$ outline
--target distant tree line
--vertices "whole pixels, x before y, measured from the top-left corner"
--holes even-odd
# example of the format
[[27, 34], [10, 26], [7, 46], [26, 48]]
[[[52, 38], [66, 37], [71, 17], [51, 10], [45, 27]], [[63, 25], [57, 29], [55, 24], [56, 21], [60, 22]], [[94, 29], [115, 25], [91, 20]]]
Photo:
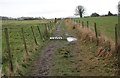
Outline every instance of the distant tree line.
[[109, 11], [108, 10], [108, 14], [104, 15], [100, 15], [97, 13], [96, 12], [91, 14], [90, 16], [93, 17], [105, 16], [117, 16], [117, 14], [113, 14]]
[[23, 17], [15, 18], [3, 16], [0, 16], [0, 20], [39, 20], [46, 19], [43, 17]]
[[16, 20], [16, 18], [6, 17], [4, 16], [0, 16], [0, 20]]
[[[82, 18], [85, 12], [85, 10], [84, 6], [80, 5], [78, 5], [75, 9], [75, 14], [73, 14], [77, 16], [77, 15], [81, 16], [79, 17]], [[114, 14], [109, 11], [108, 10], [108, 14], [104, 15], [100, 15], [97, 13], [96, 12], [91, 14], [90, 16], [84, 16], [87, 17], [96, 17], [103, 16], [101, 17], [106, 16], [117, 16], [117, 14]]]

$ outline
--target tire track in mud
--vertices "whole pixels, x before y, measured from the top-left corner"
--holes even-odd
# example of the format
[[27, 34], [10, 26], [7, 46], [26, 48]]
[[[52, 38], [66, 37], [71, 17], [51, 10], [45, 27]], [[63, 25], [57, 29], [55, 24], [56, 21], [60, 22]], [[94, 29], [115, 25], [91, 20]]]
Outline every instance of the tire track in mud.
[[[50, 74], [52, 66], [54, 66], [53, 61], [54, 57], [53, 59], [54, 53], [55, 51], [56, 53], [56, 50], [64, 46], [64, 42], [66, 41], [62, 40], [50, 40], [47, 44], [40, 52], [42, 53], [37, 59], [34, 63], [32, 67], [32, 70], [29, 74], [29, 75], [34, 76], [48, 76]], [[53, 37], [61, 37], [62, 36], [63, 38], [64, 34], [64, 31], [62, 27], [62, 24], [64, 20], [61, 20], [60, 24], [58, 25], [55, 32], [53, 33]]]

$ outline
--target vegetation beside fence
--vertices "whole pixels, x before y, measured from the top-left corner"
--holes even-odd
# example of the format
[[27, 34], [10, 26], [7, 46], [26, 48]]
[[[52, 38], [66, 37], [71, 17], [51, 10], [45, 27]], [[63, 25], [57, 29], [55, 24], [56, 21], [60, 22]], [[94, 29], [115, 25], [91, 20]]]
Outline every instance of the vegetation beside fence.
[[[41, 52], [39, 51], [41, 47], [45, 44], [45, 42], [49, 40], [49, 38], [52, 34], [55, 28], [56, 24], [54, 22], [50, 22], [45, 20], [45, 22], [44, 23], [37, 20], [33, 22], [37, 22], [31, 24], [32, 20], [28, 21], [30, 20], [24, 21], [17, 21], [11, 20], [13, 21], [9, 20], [11, 21], [4, 21], [8, 23], [3, 23], [2, 34], [2, 56], [3, 54], [2, 59], [3, 59], [2, 64], [3, 64], [2, 71], [2, 75], [12, 76], [17, 75], [22, 75], [28, 71], [26, 69], [30, 66], [30, 62], [33, 61], [33, 57], [36, 53]], [[17, 22], [19, 23], [16, 23]]]
[[[120, 75], [118, 74], [119, 70], [119, 58], [118, 54], [120, 54], [116, 52], [118, 52], [118, 46], [119, 48], [118, 43], [118, 35], [119, 37], [118, 32], [119, 32], [117, 28], [118, 28], [118, 24], [117, 23], [113, 26], [110, 28], [108, 28], [112, 30], [111, 34], [112, 33], [111, 35], [115, 34], [113, 35], [116, 37], [109, 38], [111, 37], [105, 34], [104, 33], [100, 28], [101, 27], [97, 25], [100, 25], [95, 22], [91, 22], [94, 23], [91, 25], [93, 26], [89, 25], [90, 21], [88, 21], [74, 20], [72, 21], [74, 25], [78, 31], [79, 33], [78, 35], [83, 42], [87, 42], [88, 41], [94, 43], [96, 43], [96, 46], [98, 46], [97, 50], [95, 55], [98, 57], [102, 57], [104, 59], [112, 58], [110, 59], [114, 60], [114, 68], [116, 72], [117, 75]], [[105, 33], [106, 31], [107, 33], [107, 29], [106, 27], [102, 27], [106, 29]]]
[[[114, 50], [113, 51], [117, 52], [117, 48], [118, 47], [117, 44], [118, 42], [117, 42], [118, 40], [117, 40], [118, 37], [117, 37], [118, 35], [117, 35], [118, 30], [117, 30], [117, 24], [114, 24], [114, 26], [113, 26], [114, 28], [110, 30], [113, 30], [114, 32], [111, 33], [114, 34], [115, 37], [113, 37], [114, 39], [108, 38], [109, 37], [104, 34], [104, 32], [102, 31], [102, 29], [99, 28], [98, 24], [95, 22], [93, 23], [93, 26], [91, 26], [89, 25], [90, 22], [88, 21], [85, 22], [85, 21], [81, 21], [81, 20], [74, 20], [76, 23], [78, 23], [80, 26], [82, 26], [82, 28], [85, 28], [85, 30], [89, 32], [91, 30], [94, 31], [94, 34], [96, 39], [96, 44], [98, 46], [98, 45], [101, 45], [101, 43], [104, 43], [102, 44], [102, 48], [104, 46], [105, 50], [107, 47], [109, 50], [112, 50], [111, 48], [113, 48], [114, 47]], [[104, 25], [105, 28], [107, 33], [107, 28]], [[107, 45], [107, 46], [104, 46], [104, 45]], [[83, 30], [81, 30], [82, 31], [85, 32], [83, 31], [84, 29]], [[113, 40], [115, 40], [114, 42]], [[86, 26], [85, 23], [86, 23]], [[80, 24], [81, 24], [81, 25]]]

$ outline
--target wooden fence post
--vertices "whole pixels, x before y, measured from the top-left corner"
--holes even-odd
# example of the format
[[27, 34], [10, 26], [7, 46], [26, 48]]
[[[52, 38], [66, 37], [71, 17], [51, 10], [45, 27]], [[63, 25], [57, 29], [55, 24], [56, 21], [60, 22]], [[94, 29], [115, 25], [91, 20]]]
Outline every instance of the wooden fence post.
[[9, 40], [8, 29], [6, 27], [4, 30], [5, 34], [6, 42], [8, 55], [10, 67], [10, 75], [13, 75], [14, 70], [13, 67], [12, 57], [11, 53]]
[[52, 31], [55, 29], [56, 25], [55, 23], [52, 23]]
[[94, 26], [96, 38], [97, 42], [96, 46], [98, 46], [98, 35], [97, 30], [96, 23], [94, 23]]
[[37, 26], [37, 28], [39, 32], [41, 39], [42, 41], [43, 39], [42, 34], [39, 28], [39, 26]]
[[82, 26], [84, 29], [84, 22], [82, 20]]
[[89, 22], [87, 20], [87, 28], [89, 28]]
[[115, 26], [115, 48], [117, 53], [118, 51], [118, 41], [117, 43], [118, 39], [117, 30], [117, 23]]
[[27, 45], [25, 39], [24, 32], [23, 28], [21, 28], [22, 37], [25, 49], [27, 55], [30, 55], [28, 54]]
[[47, 29], [48, 27], [48, 33], [50, 30], [50, 24], [48, 24]]
[[50, 37], [49, 36], [48, 33], [48, 28], [46, 23], [45, 26], [46, 38]]
[[52, 28], [51, 22], [50, 21], [48, 28], [49, 26], [49, 38], [51, 36]]
[[80, 19], [79, 22], [80, 24]]
[[45, 23], [44, 25], [44, 31], [43, 36], [45, 41], [47, 38], [47, 28]]
[[80, 24], [80, 19], [79, 21], [79, 26]]
[[48, 37], [50, 36], [50, 28], [49, 23], [47, 27]]
[[50, 24], [49, 22], [47, 26], [48, 38], [50, 35], [50, 30], [51, 32]]
[[50, 31], [53, 29], [51, 28], [52, 26], [50, 21]]
[[79, 22], [79, 20], [75, 20], [77, 21], [78, 24]]
[[37, 42], [33, 29], [32, 25], [31, 28], [33, 34], [34, 40], [37, 46]]

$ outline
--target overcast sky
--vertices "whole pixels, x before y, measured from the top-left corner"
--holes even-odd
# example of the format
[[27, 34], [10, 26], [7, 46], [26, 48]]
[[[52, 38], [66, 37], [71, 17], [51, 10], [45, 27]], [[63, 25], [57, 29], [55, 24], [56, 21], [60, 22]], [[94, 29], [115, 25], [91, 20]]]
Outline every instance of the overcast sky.
[[86, 15], [91, 15], [91, 13], [96, 12], [100, 14], [107, 14], [109, 10], [110, 11], [113, 13], [116, 13], [117, 15], [117, 7], [118, 3], [120, 0], [0, 0], [0, 16], [17, 17], [27, 16], [32, 17], [43, 17], [47, 18], [62, 17], [74, 16], [76, 6], [78, 5], [82, 5], [84, 6], [86, 10], [85, 15], [88, 16]]

